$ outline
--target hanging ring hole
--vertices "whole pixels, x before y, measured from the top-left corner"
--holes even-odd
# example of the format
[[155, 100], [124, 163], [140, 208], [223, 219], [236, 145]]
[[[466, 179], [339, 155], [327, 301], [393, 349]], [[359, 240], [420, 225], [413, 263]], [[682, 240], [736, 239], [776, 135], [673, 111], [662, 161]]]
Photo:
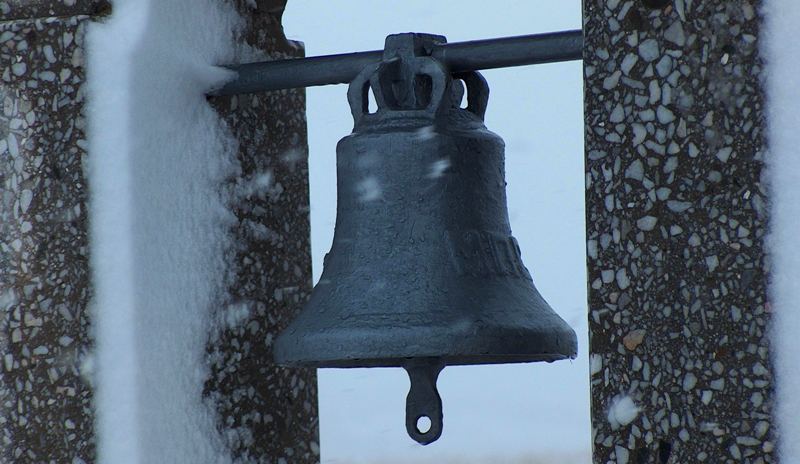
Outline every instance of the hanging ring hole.
[[373, 114], [377, 112], [378, 108], [377, 102], [373, 90], [371, 86], [369, 86], [367, 92], [367, 114]]
[[451, 90], [452, 94], [453, 102], [458, 108], [463, 109], [467, 109], [468, 105], [468, 98], [466, 82], [463, 79], [455, 78], [452, 81], [452, 86]]
[[432, 423], [431, 419], [427, 416], [424, 415], [417, 418], [416, 423], [416, 428], [419, 433], [424, 434], [428, 433], [432, 427]]

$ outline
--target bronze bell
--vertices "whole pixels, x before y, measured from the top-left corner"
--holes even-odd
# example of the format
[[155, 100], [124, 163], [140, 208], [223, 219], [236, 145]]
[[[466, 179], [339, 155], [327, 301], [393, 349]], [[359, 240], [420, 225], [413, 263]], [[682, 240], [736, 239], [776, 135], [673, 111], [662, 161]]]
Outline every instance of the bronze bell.
[[[367, 66], [350, 84], [348, 98], [355, 122], [353, 133], [340, 140], [337, 149], [337, 217], [332, 247], [324, 262], [324, 271], [305, 308], [276, 341], [274, 358], [281, 365], [320, 367], [404, 367], [412, 381], [406, 405], [406, 428], [411, 438], [425, 445], [439, 438], [442, 431], [442, 403], [435, 384], [439, 373], [445, 365], [456, 365], [552, 361], [576, 357], [577, 343], [575, 332], [550, 307], [535, 288], [509, 226], [505, 189], [503, 140], [482, 124], [490, 89], [478, 72], [452, 75], [435, 57], [430, 57], [431, 44], [444, 43], [445, 37], [425, 34], [402, 34], [387, 36], [383, 62]], [[379, 109], [369, 113], [367, 94], [371, 88]], [[430, 430], [420, 430], [416, 423], [425, 416], [431, 420]], [[466, 83], [467, 108], [459, 108], [464, 91]]]

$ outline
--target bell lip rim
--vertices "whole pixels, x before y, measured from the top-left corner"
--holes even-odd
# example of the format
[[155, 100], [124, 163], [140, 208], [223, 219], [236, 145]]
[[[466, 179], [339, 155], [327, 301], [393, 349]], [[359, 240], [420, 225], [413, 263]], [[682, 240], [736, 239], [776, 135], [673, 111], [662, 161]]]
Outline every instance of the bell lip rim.
[[511, 355], [507, 354], [497, 355], [477, 355], [421, 356], [390, 358], [345, 358], [320, 360], [298, 359], [278, 359], [278, 355], [273, 358], [278, 366], [292, 367], [321, 368], [373, 368], [377, 367], [396, 368], [404, 368], [409, 364], [417, 360], [435, 360], [440, 361], [446, 366], [462, 366], [508, 364], [525, 364], [543, 362], [550, 363], [563, 360], [572, 360], [577, 358], [577, 349], [568, 354], [562, 353], [547, 353]]
[[491, 343], [481, 346], [472, 344], [462, 345], [454, 338], [424, 349], [412, 348], [407, 344], [397, 345], [398, 339], [388, 346], [385, 341], [375, 340], [363, 346], [380, 347], [372, 350], [365, 348], [330, 350], [325, 348], [332, 346], [348, 346], [348, 341], [352, 341], [350, 335], [341, 340], [335, 336], [322, 340], [309, 334], [298, 337], [285, 331], [278, 336], [273, 347], [273, 359], [277, 365], [287, 366], [331, 368], [368, 367], [402, 367], [412, 359], [441, 359], [447, 365], [511, 364], [541, 362], [552, 362], [565, 359], [576, 359], [578, 350], [577, 334], [566, 322], [555, 314], [557, 328], [551, 328], [541, 333], [529, 333], [525, 338], [527, 343], [518, 344], [514, 347], [501, 346]]

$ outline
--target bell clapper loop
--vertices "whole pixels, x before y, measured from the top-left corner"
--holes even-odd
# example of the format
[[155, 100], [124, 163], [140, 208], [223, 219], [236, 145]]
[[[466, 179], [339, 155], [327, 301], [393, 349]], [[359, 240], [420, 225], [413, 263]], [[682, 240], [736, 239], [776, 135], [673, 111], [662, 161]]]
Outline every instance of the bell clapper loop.
[[438, 358], [430, 359], [420, 358], [409, 360], [404, 367], [409, 375], [410, 387], [406, 403], [406, 426], [409, 436], [422, 445], [430, 444], [440, 438], [443, 428], [443, 422], [442, 401], [436, 386], [438, 376], [445, 364]]

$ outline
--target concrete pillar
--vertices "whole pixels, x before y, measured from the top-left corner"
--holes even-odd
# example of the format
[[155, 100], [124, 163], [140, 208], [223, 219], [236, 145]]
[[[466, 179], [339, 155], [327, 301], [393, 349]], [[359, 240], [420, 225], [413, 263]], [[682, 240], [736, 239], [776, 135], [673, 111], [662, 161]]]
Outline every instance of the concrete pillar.
[[87, 193], [82, 164], [86, 157], [85, 120], [82, 113], [84, 102], [84, 37], [87, 23], [102, 4], [89, 0], [77, 2], [33, 1], [0, 2], [0, 164], [0, 349], [4, 360], [0, 377], [0, 460], [7, 462], [45, 462], [74, 463], [91, 462], [95, 452], [90, 378], [81, 375], [82, 366], [86, 369], [92, 347], [87, 306], [91, 293], [89, 282], [87, 229]]
[[[240, 144], [239, 161], [246, 179], [269, 173], [271, 177], [270, 194], [263, 198], [252, 196], [234, 210], [240, 222], [235, 234], [241, 246], [235, 261], [235, 286], [230, 290], [234, 300], [257, 302], [251, 323], [242, 323], [226, 331], [210, 350], [220, 350], [223, 356], [218, 363], [212, 365], [212, 376], [206, 387], [218, 397], [220, 423], [243, 431], [230, 437], [228, 444], [235, 456], [256, 458], [255, 462], [315, 463], [319, 461], [316, 370], [312, 369], [286, 369], [272, 365], [272, 342], [294, 317], [310, 293], [312, 288], [308, 183], [308, 151], [305, 112], [305, 89], [298, 89], [212, 99], [212, 103], [233, 130]], [[286, 40], [280, 22], [286, 0], [258, 0], [254, 9], [249, 1], [239, 1], [240, 11], [248, 21], [246, 42], [268, 54], [263, 59], [304, 57], [303, 44]], [[267, 231], [269, 238], [253, 233], [254, 225]]]
[[640, 1], [588, 0], [584, 2], [585, 39], [586, 191], [594, 463], [775, 463], [771, 413], [773, 393], [768, 332], [770, 309], [767, 299], [768, 264], [764, 249], [768, 200], [761, 180], [765, 143], [759, 31], [759, 1], [644, 0]]
[[[91, 296], [88, 250], [87, 188], [82, 164], [86, 161], [84, 40], [87, 21], [111, 12], [107, 2], [94, 0], [0, 0], [0, 253], [0, 462], [92, 463], [96, 459], [91, 377], [91, 321], [87, 306]], [[218, 428], [233, 431], [225, 435], [232, 456], [247, 462], [313, 463], [319, 461], [315, 373], [311, 370], [280, 369], [271, 364], [271, 341], [295, 314], [311, 289], [308, 205], [308, 177], [304, 94], [302, 90], [217, 99], [212, 102], [238, 137], [243, 176], [271, 172], [272, 191], [266, 200], [251, 199], [237, 206], [239, 248], [231, 295], [257, 304], [249, 322], [226, 331], [207, 346], [216, 356], [205, 390], [218, 401]], [[285, 40], [279, 21], [285, 1], [241, 1], [238, 7], [249, 23], [246, 41], [272, 58], [302, 56], [302, 45]], [[248, 222], [258, 223], [273, 232], [269, 241], [248, 233]]]
[[82, 15], [96, 17], [110, 13], [111, 7], [108, 0], [1, 0], [0, 5], [0, 21], [21, 20], [26, 20], [40, 18], [69, 17]]

